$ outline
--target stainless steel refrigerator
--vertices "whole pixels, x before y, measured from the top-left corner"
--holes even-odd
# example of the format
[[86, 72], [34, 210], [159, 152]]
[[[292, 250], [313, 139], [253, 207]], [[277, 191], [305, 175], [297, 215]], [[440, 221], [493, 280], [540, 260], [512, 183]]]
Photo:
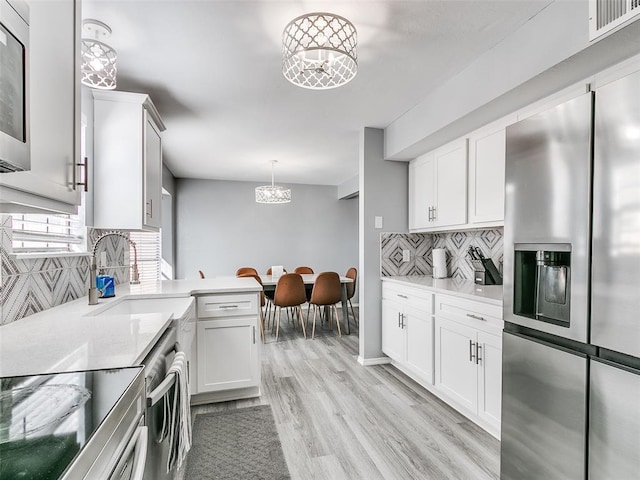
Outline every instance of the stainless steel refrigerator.
[[504, 480], [551, 479], [640, 479], [640, 73], [635, 73], [507, 128], [506, 194], [504, 244], [504, 311], [501, 476]]

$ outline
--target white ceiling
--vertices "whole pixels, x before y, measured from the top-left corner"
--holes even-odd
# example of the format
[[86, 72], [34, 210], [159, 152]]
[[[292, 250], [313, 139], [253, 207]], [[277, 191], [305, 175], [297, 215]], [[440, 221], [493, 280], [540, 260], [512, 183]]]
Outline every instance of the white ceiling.
[[[108, 24], [114, 32], [107, 42], [118, 51], [118, 90], [149, 93], [167, 127], [164, 136], [164, 161], [176, 177], [269, 182], [272, 158], [279, 160], [275, 174], [277, 183], [296, 183], [336, 185], [357, 175], [359, 134], [364, 126], [384, 128], [427, 95], [429, 91], [457, 73], [518, 28], [548, 4], [551, 0], [455, 1], [289, 1], [83, 0], [83, 18], [95, 18]], [[295, 16], [314, 11], [328, 11], [351, 19], [358, 32], [359, 73], [351, 83], [333, 90], [315, 91], [298, 88], [283, 78], [281, 71], [281, 37], [284, 26]]]

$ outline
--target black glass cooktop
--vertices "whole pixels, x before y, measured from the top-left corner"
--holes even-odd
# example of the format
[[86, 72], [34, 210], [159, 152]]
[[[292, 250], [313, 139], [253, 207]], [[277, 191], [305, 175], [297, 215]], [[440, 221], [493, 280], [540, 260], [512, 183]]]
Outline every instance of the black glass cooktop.
[[18, 377], [0, 378], [0, 480], [53, 480], [61, 478], [67, 469], [120, 398], [139, 372], [139, 367], [121, 369], [85, 371]]

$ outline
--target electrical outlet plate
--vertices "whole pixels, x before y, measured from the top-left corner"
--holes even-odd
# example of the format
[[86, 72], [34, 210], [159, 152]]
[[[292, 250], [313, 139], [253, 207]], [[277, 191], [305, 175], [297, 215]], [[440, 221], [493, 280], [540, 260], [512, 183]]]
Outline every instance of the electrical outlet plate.
[[107, 265], [107, 254], [106, 252], [102, 252], [100, 253], [99, 262], [99, 266], [102, 267], [106, 267]]
[[410, 251], [407, 249], [403, 249], [402, 254], [402, 261], [405, 262], [409, 262], [410, 260]]

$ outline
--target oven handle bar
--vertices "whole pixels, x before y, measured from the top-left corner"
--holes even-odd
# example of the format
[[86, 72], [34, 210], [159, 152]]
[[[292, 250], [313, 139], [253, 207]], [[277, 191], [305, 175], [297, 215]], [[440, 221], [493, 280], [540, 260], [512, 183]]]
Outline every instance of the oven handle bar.
[[[147, 397], [146, 401], [147, 407], [151, 407], [158, 403], [163, 396], [169, 391], [171, 387], [175, 384], [177, 377], [175, 373], [169, 373], [164, 379]], [[164, 353], [165, 355], [174, 351], [178, 352], [178, 344], [174, 344], [171, 349], [169, 349]]]
[[144, 426], [140, 426], [137, 430], [137, 434], [135, 440], [135, 449], [134, 464], [133, 464], [131, 480], [143, 480], [146, 463], [146, 458], [148, 439], [148, 427]]
[[147, 407], [151, 407], [155, 405], [159, 402], [175, 383], [177, 377], [175, 373], [171, 373], [166, 376], [162, 383], [148, 395], [147, 400]]

